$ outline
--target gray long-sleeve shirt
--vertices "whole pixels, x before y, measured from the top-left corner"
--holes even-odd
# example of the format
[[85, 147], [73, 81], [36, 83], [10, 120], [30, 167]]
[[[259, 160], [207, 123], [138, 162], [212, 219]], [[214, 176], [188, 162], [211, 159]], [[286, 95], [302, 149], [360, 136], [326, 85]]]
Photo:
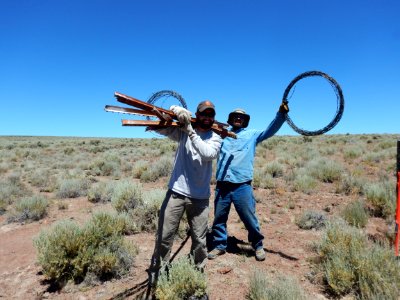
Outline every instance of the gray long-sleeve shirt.
[[174, 164], [168, 187], [172, 190], [188, 197], [199, 199], [208, 199], [210, 196], [210, 182], [212, 174], [212, 160], [217, 158], [219, 153], [222, 140], [221, 137], [212, 131], [205, 132], [195, 129], [196, 134], [189, 136], [179, 128], [170, 128], [155, 130], [159, 133], [166, 136], [179, 143], [178, 147], [176, 151]]

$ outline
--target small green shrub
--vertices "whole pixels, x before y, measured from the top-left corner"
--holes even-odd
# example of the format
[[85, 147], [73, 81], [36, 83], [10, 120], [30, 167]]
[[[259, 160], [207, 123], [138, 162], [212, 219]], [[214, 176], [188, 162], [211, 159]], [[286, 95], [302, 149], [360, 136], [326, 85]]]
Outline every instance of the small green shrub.
[[65, 179], [60, 181], [59, 187], [55, 195], [59, 198], [76, 198], [82, 196], [86, 196], [90, 185], [90, 182], [86, 179], [73, 178], [71, 179]]
[[314, 191], [317, 186], [317, 182], [314, 178], [303, 172], [300, 171], [296, 173], [295, 178], [293, 181], [293, 190], [296, 191], [300, 191], [304, 193], [309, 194]]
[[298, 282], [293, 278], [281, 275], [276, 278], [272, 278], [272, 276], [266, 274], [259, 270], [255, 270], [252, 274], [250, 278], [250, 283], [249, 290], [246, 296], [246, 299], [253, 300], [306, 300], [307, 298], [304, 292]]
[[94, 244], [100, 243], [105, 240], [110, 236], [115, 235], [129, 234], [135, 231], [136, 224], [134, 225], [129, 215], [125, 213], [109, 212], [102, 212], [100, 211], [93, 214], [92, 218], [86, 224], [86, 229], [88, 233], [93, 235], [92, 237], [88, 237], [88, 239], [94, 238], [95, 242], [91, 243]]
[[143, 194], [142, 189], [142, 185], [138, 183], [126, 180], [120, 182], [116, 184], [111, 199], [112, 206], [119, 212], [129, 212], [131, 211], [143, 203], [142, 194]]
[[304, 213], [295, 221], [299, 228], [308, 230], [311, 229], [319, 229], [323, 227], [324, 227], [327, 221], [326, 216], [321, 213], [314, 211], [307, 211]]
[[115, 178], [119, 178], [121, 174], [121, 160], [117, 154], [113, 154], [107, 153], [92, 163], [89, 168], [90, 168], [91, 174], [98, 176], [112, 176]]
[[276, 161], [272, 161], [272, 162], [266, 164], [266, 165], [264, 168], [266, 173], [271, 175], [273, 177], [280, 177], [283, 175], [284, 169], [283, 165]]
[[263, 170], [257, 169], [254, 170], [253, 182], [253, 186], [256, 187], [266, 189], [271, 189], [275, 187], [275, 183], [273, 178], [270, 174], [266, 174]]
[[136, 178], [140, 179], [142, 175], [147, 169], [149, 165], [149, 162], [144, 160], [140, 160], [136, 161], [133, 167], [132, 172], [133, 177]]
[[22, 183], [20, 174], [16, 173], [12, 173], [7, 177], [3, 180], [0, 181], [0, 203], [5, 207], [12, 203], [17, 199], [22, 197], [31, 195], [32, 193], [31, 191], [27, 189], [25, 185]]
[[114, 191], [114, 184], [111, 182], [98, 182], [91, 186], [87, 193], [88, 201], [93, 203], [102, 202], [110, 202]]
[[343, 167], [337, 162], [331, 160], [323, 159], [317, 159], [319, 160], [312, 161], [306, 166], [310, 175], [319, 180], [323, 182], [332, 183], [340, 180], [342, 175], [344, 171]]
[[196, 269], [192, 259], [184, 256], [171, 264], [167, 271], [162, 271], [159, 277], [155, 294], [157, 299], [162, 300], [190, 299], [191, 295], [199, 298], [207, 294], [207, 279], [205, 274], [199, 270]]
[[393, 254], [393, 251], [391, 247], [376, 245], [374, 245], [366, 252], [365, 257], [360, 265], [359, 274], [359, 282], [357, 282], [359, 285], [358, 289], [362, 299], [389, 299], [398, 300], [400, 295], [400, 266]]
[[154, 163], [147, 167], [143, 172], [140, 177], [140, 180], [144, 182], [153, 182], [159, 179], [159, 178], [169, 176], [171, 172], [173, 163], [170, 157], [163, 156], [158, 160]]
[[39, 235], [34, 239], [34, 244], [37, 249], [38, 256], [37, 258], [40, 265], [46, 278], [60, 285], [71, 279], [78, 283], [82, 281], [88, 276], [90, 277], [94, 275], [100, 280], [108, 280], [108, 279], [122, 276], [128, 272], [133, 262], [134, 257], [137, 253], [137, 249], [122, 238], [122, 233], [125, 229], [124, 225], [114, 216], [101, 213], [97, 214], [81, 228], [75, 223], [71, 221], [63, 221], [56, 223], [49, 229], [41, 231]]
[[367, 185], [365, 193], [367, 201], [367, 203], [371, 205], [375, 216], [388, 218], [394, 215], [396, 207], [395, 185], [386, 180], [378, 183], [374, 183]]
[[364, 228], [368, 222], [368, 217], [369, 217], [364, 204], [363, 201], [356, 201], [346, 205], [346, 206], [341, 213], [342, 216], [345, 221], [349, 224], [360, 228]]
[[11, 214], [8, 219], [9, 222], [19, 222], [32, 221], [36, 221], [41, 219], [47, 215], [48, 201], [46, 197], [39, 195], [35, 195], [33, 196], [24, 198], [18, 201], [15, 205], [15, 209]]
[[29, 181], [32, 186], [38, 187], [41, 192], [51, 192], [55, 190], [56, 186], [56, 179], [55, 177], [49, 169], [35, 169], [28, 177]]
[[357, 228], [348, 226], [344, 221], [339, 219], [328, 223], [321, 239], [317, 246], [320, 259], [316, 267], [322, 274], [325, 283], [329, 292], [336, 296], [343, 296], [349, 294], [358, 295], [358, 299], [397, 299], [400, 294], [400, 267], [396, 260], [391, 249], [383, 245], [374, 244], [370, 245], [365, 234]]
[[5, 173], [11, 168], [10, 164], [4, 162], [0, 162], [0, 174], [4, 174]]
[[346, 195], [362, 195], [364, 192], [365, 188], [365, 180], [352, 175], [344, 175], [346, 176], [342, 176], [342, 177], [338, 184], [336, 188], [336, 193], [342, 193]]
[[158, 217], [160, 208], [165, 197], [166, 191], [159, 189], [154, 189], [145, 193], [143, 197], [143, 204], [136, 209], [133, 214], [136, 223], [140, 231], [156, 231], [158, 224]]
[[353, 147], [345, 150], [343, 154], [345, 160], [346, 160], [350, 161], [355, 159], [361, 157], [362, 153], [363, 155], [363, 150], [358, 147]]

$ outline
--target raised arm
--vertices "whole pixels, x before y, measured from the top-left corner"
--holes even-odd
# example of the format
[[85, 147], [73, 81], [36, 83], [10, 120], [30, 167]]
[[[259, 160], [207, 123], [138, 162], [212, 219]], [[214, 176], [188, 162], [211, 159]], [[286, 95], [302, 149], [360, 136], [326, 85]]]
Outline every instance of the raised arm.
[[279, 130], [285, 121], [285, 116], [289, 111], [288, 103], [285, 99], [281, 104], [275, 118], [274, 119], [264, 131], [258, 136], [257, 140], [257, 144], [267, 139], [276, 134], [278, 130]]

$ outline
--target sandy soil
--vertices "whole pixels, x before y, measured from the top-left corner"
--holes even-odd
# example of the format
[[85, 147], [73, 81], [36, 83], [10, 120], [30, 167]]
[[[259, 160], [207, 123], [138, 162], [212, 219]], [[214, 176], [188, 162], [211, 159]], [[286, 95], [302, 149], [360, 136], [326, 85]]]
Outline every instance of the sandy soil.
[[[233, 208], [231, 212], [228, 228], [230, 237], [228, 253], [208, 262], [206, 269], [208, 278], [209, 298], [213, 300], [226, 299], [245, 299], [250, 275], [255, 268], [271, 274], [281, 273], [296, 277], [310, 299], [325, 299], [322, 287], [311, 283], [307, 278], [311, 270], [310, 259], [315, 255], [309, 246], [320, 237], [320, 231], [299, 229], [294, 222], [296, 217], [307, 210], [324, 211], [328, 217], [337, 214], [343, 206], [353, 199], [331, 192], [333, 186], [327, 185], [321, 191], [310, 196], [300, 193], [293, 193], [282, 190], [271, 191], [259, 189], [254, 191], [258, 200], [257, 211], [265, 239], [264, 246], [267, 253], [267, 260], [258, 263], [252, 253], [242, 251], [236, 246], [247, 242], [247, 233]], [[126, 237], [138, 245], [140, 251], [129, 276], [122, 279], [109, 281], [93, 287], [69, 284], [60, 291], [56, 291], [45, 281], [40, 268], [36, 263], [36, 254], [32, 239], [44, 228], [61, 219], [73, 219], [79, 222], [84, 222], [94, 210], [109, 209], [109, 205], [89, 203], [85, 197], [67, 200], [68, 208], [64, 210], [58, 209], [57, 205], [53, 204], [47, 217], [40, 221], [27, 224], [6, 223], [6, 215], [0, 216], [0, 299], [136, 299], [146, 292], [147, 269], [154, 245], [154, 234], [146, 233], [137, 234]], [[370, 234], [377, 234], [386, 230], [379, 220], [371, 219], [369, 226]], [[177, 256], [189, 253], [190, 239]], [[174, 244], [174, 253], [183, 241], [177, 239]], [[212, 197], [211, 199], [210, 223], [212, 220]]]

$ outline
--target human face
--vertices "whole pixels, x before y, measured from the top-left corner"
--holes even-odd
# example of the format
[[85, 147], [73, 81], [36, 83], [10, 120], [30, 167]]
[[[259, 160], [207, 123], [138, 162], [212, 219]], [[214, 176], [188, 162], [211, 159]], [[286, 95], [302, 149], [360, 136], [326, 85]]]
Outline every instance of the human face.
[[233, 117], [233, 127], [242, 128], [244, 123], [244, 116], [241, 114], [234, 114]]
[[196, 116], [198, 123], [198, 124], [201, 129], [208, 130], [211, 128], [214, 122], [215, 115], [215, 111], [211, 109], [207, 109], [202, 112], [198, 112], [197, 111]]

